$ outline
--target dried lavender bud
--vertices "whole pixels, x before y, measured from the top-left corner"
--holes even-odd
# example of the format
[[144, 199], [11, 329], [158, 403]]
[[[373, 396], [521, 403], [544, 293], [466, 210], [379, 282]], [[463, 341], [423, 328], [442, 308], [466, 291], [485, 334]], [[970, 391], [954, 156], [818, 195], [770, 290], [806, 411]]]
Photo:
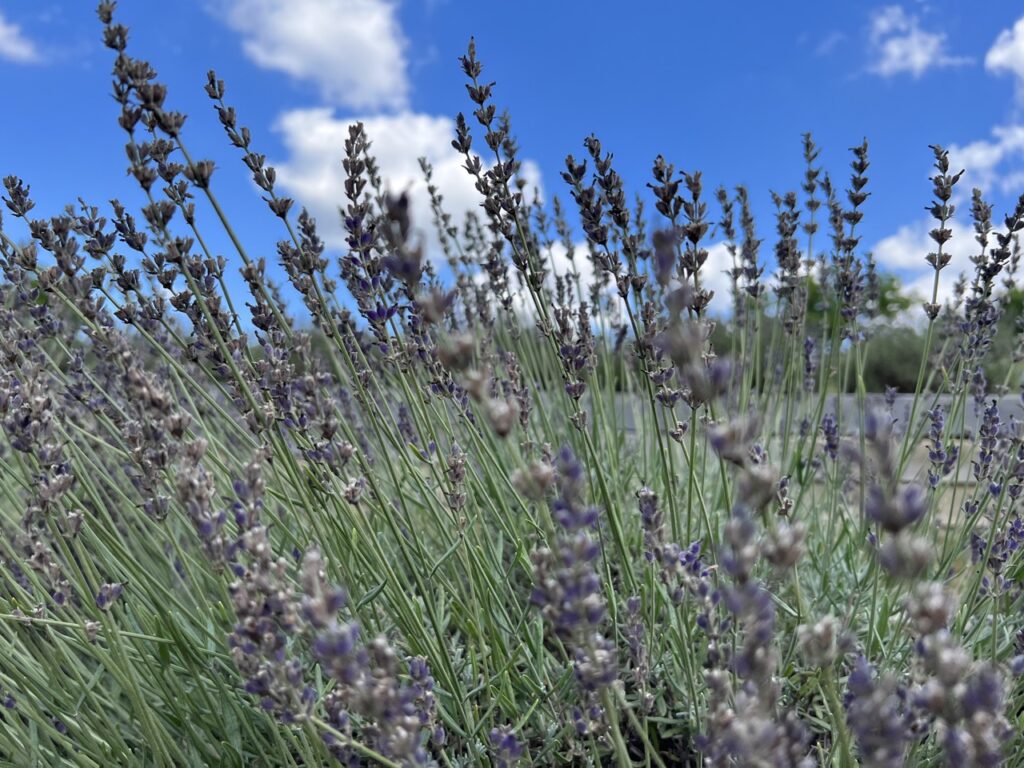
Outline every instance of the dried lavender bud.
[[793, 713], [789, 713], [777, 718], [765, 712], [763, 701], [754, 693], [744, 688], [731, 697], [728, 676], [719, 669], [704, 674], [710, 693], [709, 699], [708, 732], [699, 736], [695, 741], [698, 748], [705, 754], [709, 764], [715, 766], [738, 765], [766, 768], [770, 766], [791, 766], [795, 768], [812, 768], [817, 763], [808, 753], [809, 733]]
[[990, 405], [985, 408], [982, 420], [978, 430], [978, 450], [977, 457], [972, 463], [974, 477], [979, 482], [986, 480], [991, 476], [995, 451], [1001, 428], [1001, 424], [997, 400], [993, 399]]
[[738, 507], [724, 529], [724, 537], [729, 549], [721, 558], [721, 565], [737, 584], [746, 584], [751, 578], [754, 566], [760, 552], [757, 539], [757, 528], [745, 509]]
[[817, 623], [813, 625], [802, 624], [797, 627], [797, 641], [800, 652], [807, 663], [813, 667], [828, 668], [834, 664], [839, 655], [840, 625], [837, 619], [832, 616], [826, 616]]
[[981, 595], [999, 595], [1014, 591], [1018, 578], [1013, 575], [1007, 575], [1006, 566], [1011, 562], [1014, 555], [1024, 544], [1024, 521], [1016, 513], [1012, 518], [1000, 525], [993, 536], [991, 530], [977, 530], [971, 533], [971, 545], [972, 563], [984, 563], [984, 568], [993, 575], [991, 581], [987, 575], [983, 577], [980, 590]]
[[676, 266], [677, 250], [680, 244], [679, 233], [673, 229], [657, 230], [652, 234], [652, 243], [653, 249], [652, 264], [656, 280], [663, 288], [668, 287], [673, 277]]
[[444, 492], [449, 505], [453, 512], [457, 512], [464, 507], [467, 497], [465, 490], [466, 465], [467, 461], [466, 456], [458, 444], [453, 444], [447, 462], [446, 474], [451, 484], [450, 489]]
[[775, 466], [765, 463], [755, 463], [753, 461], [741, 469], [736, 478], [736, 504], [751, 510], [760, 510], [776, 496], [779, 480], [779, 472]]
[[518, 469], [513, 473], [512, 482], [517, 491], [533, 501], [540, 501], [546, 499], [547, 495], [555, 480], [555, 471], [552, 465], [543, 461], [531, 461], [525, 469]]
[[34, 203], [29, 196], [30, 187], [20, 179], [14, 176], [5, 176], [3, 182], [4, 186], [9, 196], [2, 198], [6, 205], [16, 217], [23, 218], [34, 207]]
[[681, 443], [683, 439], [688, 432], [689, 428], [689, 422], [677, 422], [676, 427], [669, 430], [670, 437], [676, 442]]
[[932, 545], [928, 540], [914, 536], [905, 531], [887, 538], [880, 548], [878, 555], [881, 566], [894, 578], [910, 581], [915, 581], [926, 573], [932, 558]]
[[95, 621], [88, 621], [82, 626], [87, 640], [91, 643], [95, 642], [101, 627], [100, 623]]
[[81, 530], [84, 519], [84, 515], [79, 511], [72, 511], [67, 513], [65, 524], [65, 534], [71, 538], [77, 537]]
[[929, 485], [933, 488], [937, 487], [941, 478], [949, 475], [955, 467], [959, 456], [959, 448], [953, 444], [947, 448], [943, 440], [945, 423], [945, 412], [940, 405], [926, 412], [930, 423], [929, 430], [929, 437], [931, 444], [929, 451], [929, 459], [931, 466], [928, 473]]
[[[947, 253], [942, 253], [942, 246], [952, 238], [952, 230], [945, 225], [953, 218], [955, 206], [950, 203], [955, 185], [963, 175], [964, 171], [949, 175], [949, 166], [948, 151], [937, 145], [929, 146], [934, 151], [936, 175], [932, 177], [935, 201], [929, 209], [933, 218], [938, 222], [938, 226], [929, 233], [930, 238], [939, 246], [939, 253], [928, 253], [926, 260], [936, 271], [940, 271], [949, 263], [951, 256]], [[929, 309], [929, 319], [935, 319]]]
[[818, 368], [820, 362], [815, 340], [808, 336], [805, 340], [803, 348], [804, 362], [804, 392], [813, 392], [817, 385]]
[[[423, 660], [415, 657], [408, 668], [412, 686], [403, 685], [398, 679], [398, 661], [396, 652], [384, 636], [375, 637], [367, 647], [362, 644], [360, 628], [356, 622], [341, 623], [337, 613], [344, 603], [343, 593], [325, 583], [322, 561], [317, 550], [310, 550], [303, 560], [303, 585], [306, 596], [302, 603], [302, 612], [314, 631], [313, 654], [335, 685], [323, 700], [328, 722], [341, 732], [352, 732], [354, 720], [358, 720], [362, 739], [372, 748], [403, 765], [422, 765], [426, 763], [426, 752], [423, 745], [424, 730], [433, 725], [433, 681]], [[344, 746], [325, 734], [325, 741], [340, 760], [352, 757]]]
[[438, 358], [445, 367], [452, 371], [463, 371], [469, 368], [472, 363], [476, 350], [476, 338], [468, 331], [447, 336], [437, 349]]
[[214, 169], [214, 163], [210, 160], [201, 160], [186, 167], [184, 171], [185, 175], [197, 188], [202, 189], [208, 188]]
[[446, 733], [444, 727], [437, 722], [436, 698], [434, 692], [435, 682], [425, 658], [421, 657], [414, 657], [409, 660], [409, 689], [413, 695], [412, 706], [418, 718], [420, 727], [430, 733], [431, 740], [434, 745], [440, 747], [446, 743]]
[[948, 631], [942, 630], [920, 639], [917, 650], [926, 680], [913, 691], [913, 703], [935, 721], [936, 739], [943, 748], [948, 765], [978, 767], [1002, 763], [1004, 746], [1013, 738], [1015, 731], [1005, 716], [1006, 688], [1002, 673], [992, 664], [986, 664], [972, 670], [970, 655], [956, 644]]
[[804, 545], [807, 529], [805, 524], [798, 522], [792, 524], [782, 523], [770, 532], [766, 539], [762, 541], [761, 548], [763, 556], [778, 570], [787, 570], [793, 567], [803, 555], [805, 549]]
[[751, 444], [760, 432], [761, 428], [761, 420], [755, 416], [744, 417], [727, 423], [711, 426], [708, 431], [709, 444], [720, 457], [731, 463], [741, 467], [745, 466], [750, 460]]
[[665, 533], [664, 526], [664, 517], [659, 507], [657, 494], [647, 487], [643, 487], [637, 491], [638, 509], [641, 516], [641, 524], [644, 532], [645, 556], [648, 561], [662, 560]]
[[562, 363], [565, 391], [572, 398], [578, 402], [586, 390], [586, 379], [593, 370], [596, 363], [595, 350], [595, 341], [591, 328], [591, 318], [589, 305], [583, 302], [574, 313], [569, 307], [556, 308], [554, 336]]
[[355, 505], [359, 503], [367, 486], [366, 477], [359, 477], [351, 480], [346, 484], [343, 491], [343, 495], [346, 501], [350, 504]]
[[504, 438], [510, 434], [518, 420], [519, 413], [517, 401], [512, 400], [492, 399], [487, 402], [485, 413], [492, 428], [499, 437]]
[[641, 611], [642, 603], [640, 596], [633, 595], [626, 600], [626, 622], [623, 633], [626, 639], [629, 650], [629, 665], [634, 683], [641, 694], [641, 707], [648, 712], [653, 707], [654, 697], [647, 689], [650, 672], [650, 664], [647, 640], [647, 624]]
[[935, 582], [926, 582], [916, 586], [912, 595], [907, 598], [905, 605], [915, 634], [922, 636], [933, 634], [948, 627], [956, 608], [954, 600], [945, 590], [942, 584]]

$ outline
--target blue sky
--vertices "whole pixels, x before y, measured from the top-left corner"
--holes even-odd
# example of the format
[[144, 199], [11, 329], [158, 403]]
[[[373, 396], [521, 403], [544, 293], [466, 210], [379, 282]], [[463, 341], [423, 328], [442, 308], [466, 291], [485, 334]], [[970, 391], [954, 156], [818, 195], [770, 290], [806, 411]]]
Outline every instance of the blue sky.
[[[191, 115], [184, 136], [193, 154], [217, 162], [213, 185], [251, 253], [273, 261], [280, 226], [263, 206], [235, 150], [228, 145], [202, 87], [210, 67], [227, 82], [227, 100], [254, 134], [254, 146], [277, 166], [281, 187], [316, 213], [329, 244], [340, 244], [341, 145], [349, 121], [363, 119], [391, 185], [421, 195], [416, 158], [425, 154], [435, 163], [437, 180], [455, 212], [476, 206], [475, 192], [449, 144], [455, 113], [469, 108], [457, 59], [473, 34], [499, 105], [509, 107], [531, 178], [550, 196], [568, 197], [560, 176], [566, 153], [583, 154], [582, 140], [593, 131], [611, 153], [630, 191], [646, 192], [652, 160], [659, 153], [685, 171], [703, 170], [706, 188], [746, 184], [752, 192], [767, 257], [773, 235], [769, 190], [797, 190], [802, 172], [800, 136], [810, 130], [823, 150], [822, 160], [840, 187], [847, 181], [848, 148], [867, 136], [873, 161], [862, 243], [913, 287], [931, 280], [926, 265], [931, 143], [950, 147], [955, 165], [968, 167], [962, 198], [973, 184], [983, 187], [1000, 219], [1024, 189], [1024, 6], [1005, 2], [822, 3], [564, 2], [525, 0], [516, 4], [446, 0], [180, 0], [172, 4], [125, 0], [117, 13], [131, 29], [129, 52], [152, 62], [169, 88], [168, 106]], [[18, 174], [31, 184], [39, 215], [52, 215], [79, 196], [99, 205], [115, 196], [137, 205], [141, 195], [124, 173], [123, 141], [110, 91], [111, 53], [102, 46], [92, 3], [0, 0], [0, 62], [5, 118], [0, 124], [0, 174]], [[968, 269], [972, 243], [964, 205], [954, 241], [954, 268]], [[722, 247], [712, 248], [712, 267], [724, 268]], [[231, 257], [227, 239], [214, 236], [213, 247]]]

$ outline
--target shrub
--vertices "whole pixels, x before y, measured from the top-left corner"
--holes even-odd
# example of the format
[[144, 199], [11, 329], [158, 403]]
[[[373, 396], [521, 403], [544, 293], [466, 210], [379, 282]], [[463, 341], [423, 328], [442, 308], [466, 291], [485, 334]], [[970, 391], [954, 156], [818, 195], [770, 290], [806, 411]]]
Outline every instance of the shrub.
[[[472, 43], [462, 59], [473, 115], [458, 117], [454, 142], [482, 196], [481, 213], [451, 227], [439, 192], [433, 198], [443, 255], [416, 248], [408, 200], [387, 195], [362, 125], [352, 125], [344, 150], [348, 247], [336, 265], [328, 259], [313, 218], [283, 195], [212, 71], [206, 90], [282, 231], [277, 250], [294, 302], [241, 247], [216, 200], [213, 165], [188, 151], [182, 125], [149, 64], [127, 53], [127, 32], [100, 3], [132, 175], [148, 198], [140, 216], [113, 200], [109, 217], [87, 204], [38, 220], [25, 182], [5, 178], [7, 225], [26, 226], [27, 241], [1, 228], [0, 536], [0, 752], [8, 762], [53, 765], [410, 765], [865, 765], [1020, 763], [1024, 634], [1019, 585], [1024, 438], [987, 395], [984, 367], [1016, 268], [1016, 234], [1024, 225], [1024, 198], [999, 228], [978, 192], [971, 205], [980, 249], [960, 302], [927, 301], [923, 337], [864, 333], [884, 305], [858, 234], [868, 195], [868, 144], [855, 147], [847, 190], [836, 189], [806, 135], [803, 194], [778, 195], [773, 270], [769, 276], [745, 189], [717, 191], [717, 229], [735, 259], [732, 296], [712, 296], [702, 278], [711, 219], [700, 173], [680, 173], [660, 156], [653, 165], [654, 228], [628, 205], [610, 156], [593, 135], [563, 174], [585, 234], [593, 284], [558, 273], [537, 204], [525, 192], [509, 118], [499, 114]], [[946, 268], [954, 185], [946, 152], [935, 146], [933, 268]], [[868, 361], [899, 360], [890, 377], [916, 395], [907, 419], [868, 395]], [[238, 247], [230, 265], [207, 252], [202, 230], [223, 225]], [[955, 429], [972, 406], [983, 413], [975, 444]], [[832, 412], [831, 397], [852, 382], [856, 412]], [[239, 268], [250, 295], [232, 298], [223, 277]], [[909, 457], [924, 442], [928, 466], [912, 471]], [[438, 279], [436, 259], [445, 259], [454, 277]], [[559, 205], [556, 229], [572, 233]], [[972, 484], [951, 484], [968, 466]], [[210, 221], [193, 203], [206, 198]]]

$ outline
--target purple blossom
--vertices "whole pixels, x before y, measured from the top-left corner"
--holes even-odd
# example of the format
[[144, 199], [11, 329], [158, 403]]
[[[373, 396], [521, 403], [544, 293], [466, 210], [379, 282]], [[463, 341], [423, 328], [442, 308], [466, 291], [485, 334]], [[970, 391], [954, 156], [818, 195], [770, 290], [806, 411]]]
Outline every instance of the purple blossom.
[[897, 533], [923, 518], [928, 508], [927, 494], [919, 485], [911, 483], [891, 494], [877, 485], [873, 485], [869, 488], [865, 504], [865, 513], [868, 519], [879, 524], [883, 529], [892, 533]]
[[586, 531], [596, 523], [598, 510], [586, 506], [583, 499], [584, 469], [570, 449], [566, 447], [560, 451], [556, 461], [558, 497], [551, 504], [553, 516], [561, 528], [553, 549], [541, 548], [533, 552], [534, 575], [533, 604], [539, 607], [555, 634], [565, 642], [571, 655], [577, 679], [583, 691], [590, 695], [611, 683], [617, 675], [617, 656], [614, 646], [602, 633], [606, 610], [601, 581], [595, 566], [602, 549]]
[[838, 424], [833, 414], [825, 414], [822, 419], [821, 424], [821, 430], [825, 440], [824, 447], [827, 456], [834, 461], [837, 457], [839, 445], [839, 433]]
[[993, 399], [990, 405], [985, 408], [978, 433], [978, 450], [977, 457], [973, 464], [973, 471], [975, 478], [979, 483], [990, 478], [1001, 425], [997, 400]]
[[508, 725], [492, 729], [489, 735], [489, 740], [493, 751], [492, 755], [495, 762], [495, 768], [514, 768], [518, 765], [523, 753], [523, 748]]
[[863, 764], [880, 768], [899, 768], [905, 764], [906, 751], [913, 738], [912, 727], [913, 718], [908, 706], [906, 689], [898, 684], [894, 678], [886, 676], [880, 677], [872, 665], [862, 656], [858, 656], [847, 680], [847, 693], [845, 698], [846, 718]]
[[123, 594], [124, 585], [120, 583], [107, 583], [102, 585], [95, 598], [95, 602], [97, 607], [104, 611], [109, 610], [112, 606]]
[[[309, 550], [303, 560], [302, 579], [305, 596], [302, 601], [302, 615], [312, 630], [312, 652], [324, 672], [336, 685], [322, 699], [328, 722], [339, 731], [356, 736], [373, 749], [402, 764], [426, 765], [425, 734], [431, 730], [443, 741], [443, 734], [434, 727], [433, 681], [424, 658], [413, 658], [409, 665], [410, 685], [400, 682], [398, 655], [385, 636], [380, 635], [364, 645], [358, 622], [340, 620], [338, 614], [345, 602], [343, 592], [326, 584], [322, 561], [317, 550]], [[352, 756], [344, 745], [325, 737], [335, 756], [343, 761]]]
[[929, 451], [929, 459], [931, 466], [928, 473], [929, 485], [933, 488], [937, 487], [941, 478], [950, 474], [955, 467], [959, 456], [959, 448], [954, 445], [947, 448], [943, 440], [943, 436], [945, 424], [945, 414], [942, 406], [938, 405], [933, 409], [926, 412], [930, 422], [929, 431], [929, 437], [931, 444]]

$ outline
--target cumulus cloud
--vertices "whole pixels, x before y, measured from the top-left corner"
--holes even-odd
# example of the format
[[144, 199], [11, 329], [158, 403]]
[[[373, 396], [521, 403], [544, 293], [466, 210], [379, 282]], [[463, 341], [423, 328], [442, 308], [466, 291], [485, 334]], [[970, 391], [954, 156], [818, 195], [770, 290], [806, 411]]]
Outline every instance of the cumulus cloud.
[[950, 55], [946, 49], [946, 34], [939, 32], [930, 32], [923, 29], [917, 16], [907, 13], [902, 7], [894, 5], [879, 9], [871, 15], [869, 30], [869, 50], [871, 61], [868, 70], [882, 77], [890, 77], [900, 74], [909, 73], [915, 78], [922, 76], [928, 69], [958, 66], [971, 62], [969, 58]]
[[42, 58], [35, 43], [23, 35], [19, 26], [6, 20], [0, 11], [0, 59], [5, 59], [16, 63], [25, 64], [40, 62]]
[[[927, 218], [899, 228], [896, 232], [877, 243], [872, 251], [877, 263], [888, 271], [894, 272], [902, 278], [908, 291], [923, 299], [931, 300], [934, 281], [934, 270], [925, 260], [927, 254], [936, 250], [936, 246], [927, 233], [937, 224], [933, 219]], [[940, 273], [938, 299], [940, 303], [952, 296], [952, 288], [961, 273], [972, 274], [974, 266], [970, 259], [979, 250], [974, 238], [973, 228], [955, 219], [949, 226], [953, 233], [953, 238], [944, 245], [944, 252], [951, 256], [950, 262]]]
[[952, 144], [949, 148], [950, 160], [953, 170], [966, 170], [959, 187], [966, 189], [978, 187], [985, 191], [1014, 192], [1019, 190], [1024, 158], [1024, 125], [1008, 125], [992, 128], [992, 139], [981, 139], [961, 146]]
[[707, 245], [708, 257], [700, 272], [701, 287], [714, 291], [714, 296], [709, 307], [712, 314], [719, 315], [726, 315], [732, 311], [731, 282], [728, 272], [734, 267], [733, 262], [727, 248], [727, 243], [722, 242]]
[[996, 73], [1010, 73], [1016, 77], [1018, 99], [1024, 101], [1024, 17], [1021, 17], [1012, 28], [1001, 32], [995, 42], [986, 55], [984, 64], [987, 70]]
[[[708, 308], [709, 315], [719, 318], [727, 317], [732, 313], [731, 284], [727, 272], [733, 267], [732, 260], [725, 241], [706, 245], [708, 257], [700, 273], [701, 288], [713, 291], [714, 296]], [[585, 292], [595, 279], [595, 266], [588, 256], [589, 248], [586, 240], [574, 242], [574, 258], [570, 261], [565, 245], [557, 240], [543, 253], [548, 268], [547, 283], [552, 289], [555, 284], [555, 276], [566, 276], [575, 271]], [[522, 318], [536, 318], [536, 312], [528, 292], [524, 290], [516, 293], [513, 298], [513, 310]], [[605, 287], [604, 296], [613, 302], [613, 306], [618, 308], [618, 322], [626, 322], [628, 316], [625, 305], [620, 298], [614, 282], [609, 281]], [[477, 273], [476, 279], [481, 282], [487, 279], [486, 273]], [[672, 282], [668, 288], [678, 288], [678, 282]]]
[[[444, 207], [460, 223], [466, 212], [478, 210], [481, 200], [471, 177], [462, 166], [463, 158], [450, 146], [455, 129], [453, 120], [447, 117], [404, 112], [394, 115], [380, 115], [357, 118], [338, 118], [330, 107], [288, 111], [280, 117], [276, 126], [289, 153], [287, 161], [276, 163], [278, 182], [317, 216], [321, 234], [328, 244], [341, 247], [344, 243], [344, 233], [337, 208], [344, 202], [343, 146], [351, 124], [361, 121], [372, 145], [371, 152], [378, 161], [382, 178], [391, 193], [408, 192], [412, 203], [414, 225], [427, 236], [428, 246], [432, 243], [432, 218], [425, 182], [417, 159], [424, 156], [434, 167], [433, 181], [444, 197]], [[523, 174], [531, 188], [540, 187], [540, 173], [535, 163], [524, 161]]]
[[[459, 154], [450, 146], [456, 130], [450, 117], [414, 113], [408, 109], [410, 85], [406, 52], [407, 46], [394, 0], [233, 0], [218, 0], [227, 24], [241, 35], [244, 52], [257, 64], [319, 85], [322, 99], [319, 106], [280, 113], [274, 127], [281, 135], [287, 155], [275, 163], [279, 184], [317, 217], [321, 234], [329, 245], [344, 248], [344, 234], [338, 210], [344, 202], [343, 148], [350, 124], [362, 121], [389, 192], [410, 194], [414, 224], [424, 234], [429, 255], [437, 256], [429, 199], [418, 160], [425, 156], [434, 168], [433, 182], [444, 197], [445, 210], [460, 224], [466, 212], [479, 209], [480, 198]], [[537, 164], [524, 160], [522, 172], [531, 190], [542, 186]]]
[[225, 0], [220, 7], [227, 24], [241, 34], [244, 53], [258, 66], [287, 73], [298, 79], [316, 83], [326, 103], [355, 110], [402, 109], [407, 105], [409, 91], [406, 56], [407, 42], [400, 27], [395, 4], [389, 0], [290, 0], [286, 3], [275, 0]]

